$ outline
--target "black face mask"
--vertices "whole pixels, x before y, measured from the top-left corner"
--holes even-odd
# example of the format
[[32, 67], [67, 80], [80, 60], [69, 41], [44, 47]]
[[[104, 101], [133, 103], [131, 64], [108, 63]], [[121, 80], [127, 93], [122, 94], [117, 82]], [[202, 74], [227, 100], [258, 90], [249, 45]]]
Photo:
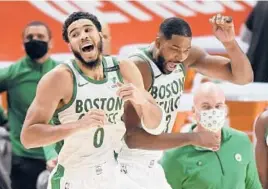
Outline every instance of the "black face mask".
[[36, 40], [31, 40], [28, 42], [24, 43], [25, 50], [27, 54], [31, 59], [36, 60], [44, 56], [48, 51], [48, 43], [44, 41]]

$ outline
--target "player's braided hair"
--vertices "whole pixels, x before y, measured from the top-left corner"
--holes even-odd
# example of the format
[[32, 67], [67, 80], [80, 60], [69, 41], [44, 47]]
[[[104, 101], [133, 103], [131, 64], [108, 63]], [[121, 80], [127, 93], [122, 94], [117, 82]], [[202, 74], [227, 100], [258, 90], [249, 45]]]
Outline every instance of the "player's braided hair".
[[165, 38], [169, 40], [170, 39], [172, 38], [172, 35], [178, 35], [188, 37], [192, 37], [192, 34], [191, 29], [188, 23], [184, 20], [180, 18], [176, 17], [172, 17], [166, 19], [161, 23], [159, 31]]
[[103, 31], [102, 30], [102, 27], [97, 17], [94, 15], [87, 12], [84, 12], [80, 11], [78, 12], [74, 12], [70, 15], [68, 16], [63, 25], [62, 34], [62, 38], [63, 36], [64, 41], [69, 42], [68, 34], [67, 30], [70, 25], [75, 21], [79, 20], [80, 19], [87, 19], [92, 21], [92, 22], [96, 27], [99, 32]]

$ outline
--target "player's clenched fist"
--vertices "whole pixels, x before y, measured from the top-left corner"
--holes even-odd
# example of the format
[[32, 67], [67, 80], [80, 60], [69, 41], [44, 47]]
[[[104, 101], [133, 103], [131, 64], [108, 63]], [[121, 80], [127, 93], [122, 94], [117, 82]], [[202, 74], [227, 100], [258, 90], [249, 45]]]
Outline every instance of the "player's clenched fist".
[[208, 148], [216, 151], [217, 150], [219, 149], [221, 141], [221, 139], [216, 133], [209, 131], [203, 131], [199, 132], [196, 132], [194, 137], [193, 144], [193, 145]]
[[117, 95], [122, 98], [123, 101], [130, 101], [138, 105], [144, 105], [147, 101], [143, 92], [132, 84], [130, 83], [126, 84], [118, 83], [119, 89], [117, 92]]
[[102, 110], [97, 109], [93, 109], [88, 112], [79, 120], [79, 124], [81, 127], [81, 129], [85, 129], [93, 127], [100, 127], [105, 125], [103, 124], [107, 124], [107, 118], [105, 112]]
[[218, 14], [209, 19], [210, 24], [211, 23], [213, 30], [213, 32], [217, 39], [222, 42], [230, 42], [234, 40], [235, 38], [235, 33], [234, 26], [232, 18], [228, 16], [224, 16], [220, 14]]

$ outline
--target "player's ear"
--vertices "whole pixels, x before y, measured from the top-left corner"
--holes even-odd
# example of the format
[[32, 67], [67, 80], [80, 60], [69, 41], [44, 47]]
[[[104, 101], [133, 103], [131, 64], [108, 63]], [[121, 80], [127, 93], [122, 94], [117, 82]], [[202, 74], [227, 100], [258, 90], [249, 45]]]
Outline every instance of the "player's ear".
[[103, 40], [103, 36], [102, 32], [99, 32], [99, 35], [102, 40]]
[[160, 47], [160, 38], [161, 37], [157, 36], [155, 41], [155, 45], [158, 50]]

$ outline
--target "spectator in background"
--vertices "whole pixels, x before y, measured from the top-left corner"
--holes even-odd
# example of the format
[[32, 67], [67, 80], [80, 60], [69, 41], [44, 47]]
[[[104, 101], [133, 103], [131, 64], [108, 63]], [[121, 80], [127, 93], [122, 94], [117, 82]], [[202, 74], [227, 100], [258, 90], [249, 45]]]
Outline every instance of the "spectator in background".
[[224, 94], [222, 90], [215, 84], [208, 82], [207, 83], [201, 84], [194, 96], [194, 112], [197, 123], [191, 127], [190, 132], [201, 132], [205, 130], [216, 132], [221, 139], [221, 145], [219, 149], [215, 151], [210, 150], [191, 145], [166, 151], [161, 162], [165, 172], [167, 180], [173, 189], [206, 189], [210, 188], [217, 189], [260, 189], [262, 188], [259, 180], [253, 152], [253, 146], [247, 135], [244, 133], [228, 127], [223, 127], [224, 125], [226, 114], [226, 107]]
[[252, 65], [252, 66], [254, 73], [254, 82], [268, 82], [268, 46], [268, 42], [267, 44], [268, 38], [268, 2], [264, 1], [258, 1], [256, 5], [253, 9], [251, 13], [249, 15], [244, 26], [242, 27], [241, 36], [242, 41], [243, 41], [249, 44], [249, 48], [247, 54], [248, 57]]
[[108, 24], [104, 22], [100, 23], [102, 24], [102, 28], [103, 42], [103, 55], [108, 56], [106, 55], [111, 55], [111, 37], [110, 28]]
[[255, 136], [257, 141], [256, 142], [255, 153], [257, 165], [257, 167], [259, 175], [263, 188], [266, 189], [268, 188], [268, 110], [267, 110], [262, 113], [261, 114], [256, 121], [254, 126], [255, 130]]
[[10, 134], [10, 138], [12, 146], [12, 155], [11, 184], [14, 189], [36, 189], [36, 182], [38, 174], [46, 168], [46, 163], [43, 148], [29, 149], [25, 149], [21, 143], [20, 139], [20, 135], [22, 127], [28, 108], [35, 96], [37, 84], [44, 74], [45, 74], [56, 66], [56, 62], [50, 58], [49, 52], [52, 47], [51, 37], [51, 32], [47, 25], [39, 21], [35, 21], [28, 24], [23, 31], [22, 35], [24, 48], [27, 55], [14, 64], [10, 65], [10, 66], [0, 70], [0, 92], [7, 91], [8, 99], [8, 115]]

